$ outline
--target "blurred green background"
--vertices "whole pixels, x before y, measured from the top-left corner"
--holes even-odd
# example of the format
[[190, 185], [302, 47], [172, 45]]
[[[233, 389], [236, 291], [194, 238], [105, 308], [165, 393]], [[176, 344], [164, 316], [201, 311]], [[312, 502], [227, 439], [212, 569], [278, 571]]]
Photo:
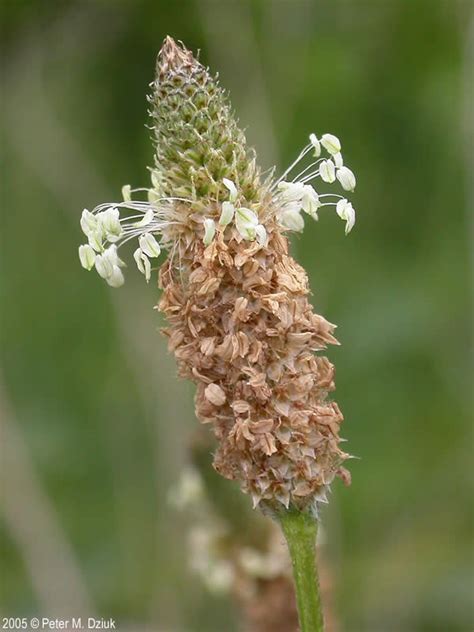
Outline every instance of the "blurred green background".
[[328, 353], [337, 367], [337, 399], [346, 415], [343, 433], [349, 450], [362, 459], [350, 462], [354, 482], [348, 490], [337, 481], [324, 518], [339, 629], [343, 632], [464, 632], [473, 629], [472, 524], [472, 390], [469, 240], [474, 192], [472, 177], [474, 35], [472, 3], [453, 0], [263, 0], [259, 1], [159, 0], [2, 0], [2, 119], [1, 334], [2, 500], [0, 507], [2, 617], [94, 612], [117, 620], [124, 632], [225, 632], [239, 629], [236, 610], [222, 597], [211, 596], [189, 570], [185, 523], [167, 504], [168, 490], [181, 472], [195, 427], [191, 385], [178, 381], [153, 309], [159, 292], [130, 265], [124, 289], [114, 290], [80, 268], [77, 253], [81, 209], [118, 198], [123, 183], [146, 187], [152, 158], [145, 99], [153, 75], [155, 56], [166, 33], [182, 40], [219, 74], [263, 167], [285, 167], [305, 143], [309, 132], [335, 132], [343, 141], [345, 158], [359, 179], [353, 202], [358, 212], [356, 229], [345, 239], [342, 222], [329, 211], [293, 242], [295, 255], [308, 271], [317, 309], [337, 325], [342, 346]]

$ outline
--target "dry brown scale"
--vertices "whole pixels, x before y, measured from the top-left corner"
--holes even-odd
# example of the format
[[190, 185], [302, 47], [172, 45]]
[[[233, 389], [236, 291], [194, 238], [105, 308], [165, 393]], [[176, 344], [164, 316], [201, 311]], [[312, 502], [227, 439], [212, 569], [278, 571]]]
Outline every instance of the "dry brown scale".
[[169, 348], [176, 356], [180, 376], [192, 380], [197, 385], [196, 413], [201, 422], [212, 426], [218, 445], [214, 458], [214, 468], [226, 478], [240, 481], [243, 491], [252, 494], [255, 506], [263, 499], [271, 505], [276, 500], [288, 507], [290, 502], [301, 509], [324, 499], [327, 487], [338, 473], [346, 483], [349, 473], [340, 465], [347, 456], [339, 447], [339, 428], [343, 418], [338, 406], [327, 397], [334, 388], [334, 367], [326, 357], [314, 355], [328, 344], [338, 344], [332, 333], [336, 327], [314, 312], [308, 300], [309, 289], [306, 272], [288, 253], [288, 241], [275, 223], [268, 229], [269, 239], [266, 247], [244, 241], [235, 230], [225, 240], [221, 232], [207, 249], [199, 238], [193, 241], [182, 254], [181, 265], [186, 273], [179, 274], [170, 258], [160, 270], [160, 284], [163, 294], [158, 307], [166, 316], [170, 326], [163, 332], [169, 337]]

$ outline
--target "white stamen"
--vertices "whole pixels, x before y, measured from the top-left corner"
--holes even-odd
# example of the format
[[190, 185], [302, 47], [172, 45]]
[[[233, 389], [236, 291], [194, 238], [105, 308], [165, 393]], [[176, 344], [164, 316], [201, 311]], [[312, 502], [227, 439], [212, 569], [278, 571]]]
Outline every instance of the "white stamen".
[[226, 201], [222, 203], [222, 208], [221, 215], [219, 221], [219, 225], [224, 227], [228, 225], [232, 220], [234, 216], [235, 212], [235, 206], [230, 202]]
[[300, 201], [304, 193], [304, 184], [300, 182], [289, 182], [283, 181], [278, 184], [278, 190], [281, 191], [281, 195], [282, 201], [287, 202]]
[[93, 213], [90, 212], [86, 209], [84, 209], [81, 216], [80, 224], [83, 231], [86, 236], [89, 236], [92, 232], [96, 230], [97, 226], [97, 220]]
[[124, 277], [122, 272], [119, 267], [115, 265], [113, 269], [112, 273], [106, 280], [109, 286], [116, 288], [121, 287], [124, 283]]
[[341, 168], [343, 165], [343, 158], [341, 153], [339, 152], [337, 152], [337, 153], [333, 155], [333, 160], [337, 168]]
[[143, 252], [140, 247], [134, 251], [133, 255], [136, 262], [138, 268], [141, 273], [145, 275], [146, 281], [149, 282], [151, 274], [151, 264], [147, 256]]
[[318, 219], [317, 212], [318, 209], [321, 205], [318, 194], [311, 185], [304, 185], [304, 190], [303, 195], [301, 201], [302, 209], [308, 214], [316, 220]]
[[102, 278], [107, 279], [112, 275], [113, 271], [113, 265], [109, 259], [105, 255], [97, 255], [95, 259], [95, 266], [98, 273]]
[[285, 179], [285, 178], [292, 170], [304, 157], [311, 149], [314, 146], [310, 143], [310, 144], [306, 145], [295, 160], [285, 171], [274, 183], [271, 188], [273, 191], [277, 187], [278, 183]]
[[[323, 159], [319, 159], [319, 160], [311, 162], [307, 167], [294, 177], [292, 181], [295, 182], [300, 181], [300, 180], [305, 173], [312, 168], [319, 164], [323, 161]], [[315, 173], [319, 173], [318, 169]]]
[[[338, 213], [346, 222], [346, 234], [353, 228], [355, 220], [355, 212], [351, 204], [341, 195], [329, 193], [319, 195], [309, 183], [319, 176], [326, 183], [333, 183], [337, 178], [345, 190], [353, 190], [357, 181], [352, 171], [344, 166], [341, 151], [341, 144], [338, 138], [331, 134], [324, 134], [319, 140], [315, 133], [309, 135], [310, 145], [305, 147], [294, 162], [270, 188], [273, 193], [275, 204], [279, 207], [278, 218], [281, 224], [287, 228], [298, 231], [302, 230], [304, 226], [304, 220], [301, 213], [303, 211], [310, 215], [313, 219], [318, 220], [318, 209], [327, 206], [336, 206]], [[288, 182], [285, 177], [313, 146], [315, 158], [320, 155], [321, 145], [331, 154], [332, 158], [313, 160]], [[322, 202], [322, 199], [336, 199], [335, 202]]]
[[94, 267], [95, 257], [96, 259], [96, 254], [93, 248], [88, 244], [79, 246], [79, 256], [82, 267], [89, 271]]
[[320, 156], [321, 152], [321, 145], [317, 137], [313, 132], [309, 137], [310, 142], [314, 149], [314, 157], [318, 158]]
[[339, 140], [336, 136], [332, 134], [326, 133], [321, 137], [321, 143], [326, 150], [331, 154], [335, 154], [341, 151], [341, 144]]
[[[148, 225], [153, 220], [154, 216], [154, 210], [150, 208], [144, 215], [142, 219], [138, 222], [135, 223], [135, 226], [139, 227], [143, 227]], [[129, 219], [131, 218], [126, 218]]]
[[117, 242], [122, 234], [122, 228], [119, 217], [119, 209], [115, 207], [112, 207], [96, 215], [98, 223], [109, 242]]
[[155, 258], [160, 256], [161, 250], [159, 245], [154, 236], [150, 233], [144, 233], [139, 238], [139, 245], [143, 252], [150, 257]]
[[229, 199], [232, 203], [233, 202], [237, 199], [237, 195], [238, 195], [237, 189], [233, 181], [229, 179], [225, 178], [224, 177], [222, 181], [224, 185], [230, 192]]
[[131, 200], [131, 186], [129, 185], [124, 185], [122, 188], [122, 195], [124, 202], [130, 202]]
[[343, 166], [337, 170], [336, 176], [339, 181], [344, 189], [348, 191], [354, 191], [356, 184], [356, 179], [354, 173], [348, 168]]
[[335, 172], [335, 164], [329, 159], [322, 162], [320, 166], [320, 173], [321, 179], [325, 182], [329, 183], [333, 183], [336, 177]]
[[266, 246], [268, 242], [268, 237], [267, 232], [265, 228], [262, 224], [258, 224], [255, 229], [257, 242], [262, 246]]
[[203, 222], [204, 226], [204, 234], [203, 241], [205, 246], [209, 246], [213, 240], [215, 235], [216, 229], [214, 220], [210, 218], [206, 218]]
[[254, 241], [256, 237], [256, 228], [259, 224], [258, 217], [255, 212], [245, 207], [242, 207], [236, 210], [235, 219], [236, 228], [241, 236], [246, 240]]
[[103, 250], [101, 233], [93, 232], [89, 234], [88, 239], [89, 245], [97, 252], [102, 252]]
[[297, 208], [293, 207], [283, 211], [280, 217], [280, 223], [285, 227], [292, 231], [301, 232], [304, 228], [304, 220], [300, 212]]
[[346, 221], [346, 225], [345, 232], [346, 235], [351, 231], [355, 223], [355, 211], [351, 203], [347, 199], [343, 198], [337, 203], [336, 207], [336, 211], [339, 216], [342, 219]]

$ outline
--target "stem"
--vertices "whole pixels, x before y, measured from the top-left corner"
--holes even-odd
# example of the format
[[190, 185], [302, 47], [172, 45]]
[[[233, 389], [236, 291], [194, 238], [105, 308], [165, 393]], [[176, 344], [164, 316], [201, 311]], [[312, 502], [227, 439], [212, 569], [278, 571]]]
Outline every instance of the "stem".
[[301, 632], [324, 632], [323, 614], [321, 605], [316, 564], [316, 549], [317, 521], [309, 515], [290, 508], [290, 510], [280, 513], [279, 518], [288, 546], [292, 563], [300, 627]]

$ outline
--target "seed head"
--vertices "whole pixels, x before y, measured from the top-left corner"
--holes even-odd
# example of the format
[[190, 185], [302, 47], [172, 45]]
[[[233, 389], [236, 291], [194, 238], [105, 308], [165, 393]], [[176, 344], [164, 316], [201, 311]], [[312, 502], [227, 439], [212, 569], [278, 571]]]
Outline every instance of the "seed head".
[[[353, 191], [356, 177], [343, 161], [340, 140], [332, 134], [310, 135], [308, 144], [279, 179], [261, 182], [253, 154], [231, 111], [226, 95], [209, 73], [186, 48], [167, 37], [160, 52], [150, 102], [156, 151], [150, 189], [133, 189], [127, 184], [122, 191], [123, 201], [97, 206], [92, 213], [84, 210], [80, 224], [89, 241], [79, 249], [80, 262], [87, 270], [93, 267], [114, 288], [124, 281], [117, 247], [131, 239], [137, 239], [139, 247], [134, 252], [135, 263], [148, 282], [152, 275], [152, 263], [165, 249], [169, 254], [159, 271], [159, 285], [163, 291], [158, 307], [169, 323], [165, 332], [177, 361], [179, 374], [196, 384], [196, 413], [201, 422], [210, 425], [217, 441], [213, 467], [226, 478], [238, 480], [243, 491], [252, 495], [254, 505], [295, 507], [316, 512], [336, 474], [348, 483], [351, 477], [341, 464], [349, 456], [340, 449], [339, 427], [344, 417], [330, 396], [334, 388], [334, 366], [319, 353], [329, 344], [337, 344], [332, 323], [314, 312], [309, 300], [309, 285], [305, 271], [290, 255], [285, 232], [304, 230], [304, 214], [317, 221], [322, 208], [332, 207], [346, 223], [346, 235], [355, 224], [355, 210], [350, 202], [340, 194], [318, 193], [311, 183], [317, 178]], [[145, 191], [147, 200], [136, 200], [131, 197]], [[311, 153], [312, 158], [303, 169], [301, 165]]]

